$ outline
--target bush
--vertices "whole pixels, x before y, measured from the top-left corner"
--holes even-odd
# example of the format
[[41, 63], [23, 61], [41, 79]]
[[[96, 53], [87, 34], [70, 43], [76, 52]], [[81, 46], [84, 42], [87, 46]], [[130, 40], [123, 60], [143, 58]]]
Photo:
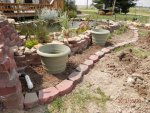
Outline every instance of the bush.
[[52, 10], [47, 8], [43, 8], [43, 9], [40, 10], [42, 11], [38, 11], [38, 18], [42, 20], [50, 21], [55, 20], [58, 16], [59, 14], [57, 13], [59, 12], [53, 9]]
[[36, 39], [28, 39], [25, 43], [25, 47], [29, 48], [30, 49], [35, 45], [39, 44], [38, 43], [38, 40]]
[[71, 18], [76, 18], [77, 16], [77, 12], [72, 10], [70, 11], [68, 11], [68, 17]]

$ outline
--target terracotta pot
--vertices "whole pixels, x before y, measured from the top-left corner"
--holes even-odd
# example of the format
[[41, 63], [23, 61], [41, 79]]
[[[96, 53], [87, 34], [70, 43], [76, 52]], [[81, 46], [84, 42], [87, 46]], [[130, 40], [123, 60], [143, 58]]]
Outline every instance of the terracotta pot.
[[68, 53], [69, 55], [71, 51], [69, 47], [65, 45], [55, 44], [47, 44], [45, 45], [44, 45], [38, 48], [37, 51], [37, 55], [38, 53], [41, 57], [41, 61], [43, 66], [49, 73], [54, 74], [63, 72], [66, 68], [66, 64], [68, 59]]

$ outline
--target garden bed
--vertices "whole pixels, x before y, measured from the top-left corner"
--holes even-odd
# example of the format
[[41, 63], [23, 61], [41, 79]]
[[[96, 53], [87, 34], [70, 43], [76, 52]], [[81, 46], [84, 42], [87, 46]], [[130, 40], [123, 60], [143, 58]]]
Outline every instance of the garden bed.
[[[38, 90], [53, 86], [57, 85], [59, 83], [64, 80], [75, 70], [77, 66], [85, 61], [85, 59], [88, 59], [92, 53], [99, 51], [102, 47], [94, 45], [92, 45], [88, 48], [86, 49], [81, 51], [77, 54], [71, 55], [69, 58], [67, 65], [66, 71], [60, 74], [56, 74], [54, 75], [50, 74], [44, 70], [41, 64], [35, 65], [31, 65], [27, 66], [23, 72], [29, 75], [34, 85], [34, 88], [32, 90], [28, 90], [26, 83], [26, 81], [22, 80], [23, 93], [24, 92], [31, 92], [38, 91]], [[127, 29], [126, 31], [121, 33], [122, 34], [113, 34], [112, 38], [108, 40], [108, 41], [105, 46], [112, 46], [117, 43], [123, 42], [124, 41], [128, 41], [126, 40], [131, 39], [133, 38], [133, 34], [132, 30]], [[128, 37], [129, 38], [124, 38], [124, 36]], [[82, 45], [81, 43], [80, 45]]]
[[31, 92], [40, 91], [38, 90], [53, 86], [57, 85], [59, 83], [64, 80], [75, 70], [78, 65], [84, 62], [84, 60], [89, 58], [89, 56], [95, 52], [97, 52], [101, 48], [100, 46], [92, 45], [93, 46], [89, 46], [89, 48], [82, 52], [83, 53], [72, 55], [74, 56], [70, 56], [67, 64], [67, 68], [66, 68], [65, 72], [64, 72], [60, 74], [56, 74], [54, 75], [50, 74], [43, 69], [42, 65], [30, 66], [26, 67], [24, 71], [21, 72], [28, 74], [30, 76], [32, 83], [33, 81], [34, 87], [32, 90], [28, 90], [26, 83], [27, 82], [23, 79], [21, 79], [22, 82], [23, 92]]

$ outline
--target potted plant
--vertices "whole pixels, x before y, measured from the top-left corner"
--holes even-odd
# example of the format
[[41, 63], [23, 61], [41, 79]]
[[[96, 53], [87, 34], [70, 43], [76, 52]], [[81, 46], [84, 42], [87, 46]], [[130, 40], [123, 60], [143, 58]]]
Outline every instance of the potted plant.
[[92, 36], [92, 42], [101, 46], [104, 46], [107, 40], [110, 33], [110, 31], [109, 30], [101, 29], [93, 29], [91, 30]]
[[69, 47], [65, 45], [55, 44], [48, 44], [44, 45], [38, 48], [37, 51], [37, 55], [38, 53], [41, 57], [41, 61], [43, 66], [49, 73], [54, 74], [60, 73], [64, 71], [66, 69], [66, 65], [68, 57], [68, 53], [69, 55], [71, 51]]

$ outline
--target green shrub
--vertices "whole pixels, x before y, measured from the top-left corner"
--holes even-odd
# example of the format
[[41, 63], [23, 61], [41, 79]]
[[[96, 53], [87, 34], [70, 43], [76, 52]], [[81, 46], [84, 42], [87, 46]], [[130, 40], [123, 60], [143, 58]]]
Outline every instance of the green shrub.
[[72, 10], [70, 11], [68, 11], [68, 17], [71, 18], [76, 18], [77, 16], [77, 12]]
[[38, 43], [38, 40], [36, 39], [28, 39], [25, 43], [25, 47], [29, 48], [30, 49], [35, 45], [39, 44]]

